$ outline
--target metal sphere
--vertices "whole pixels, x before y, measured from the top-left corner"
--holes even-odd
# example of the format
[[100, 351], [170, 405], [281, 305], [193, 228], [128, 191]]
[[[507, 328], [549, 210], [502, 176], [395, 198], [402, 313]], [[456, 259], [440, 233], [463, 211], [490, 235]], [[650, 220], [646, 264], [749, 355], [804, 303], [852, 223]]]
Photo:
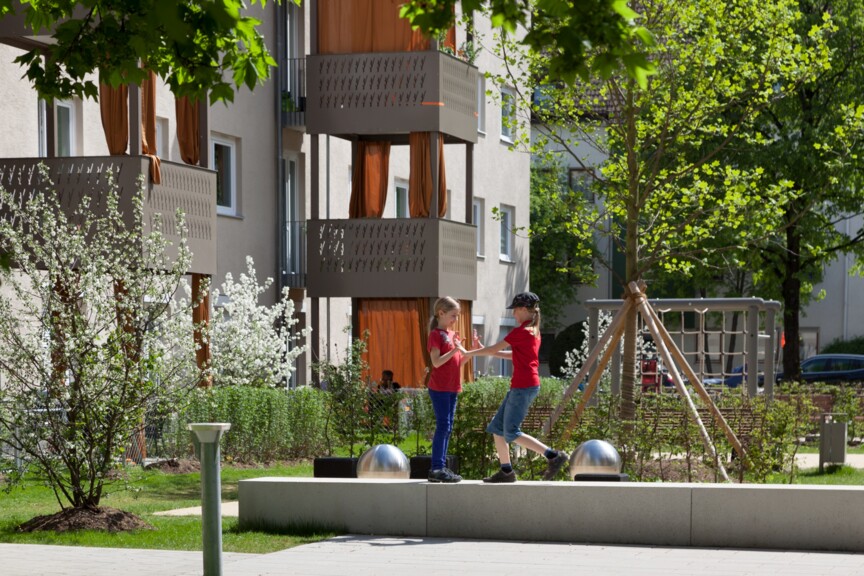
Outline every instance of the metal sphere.
[[410, 466], [409, 459], [398, 447], [388, 444], [380, 444], [367, 449], [359, 458], [357, 464], [357, 478], [407, 479], [410, 477]]
[[571, 477], [581, 474], [620, 474], [622, 460], [616, 449], [607, 441], [591, 439], [582, 443], [571, 453], [569, 472]]

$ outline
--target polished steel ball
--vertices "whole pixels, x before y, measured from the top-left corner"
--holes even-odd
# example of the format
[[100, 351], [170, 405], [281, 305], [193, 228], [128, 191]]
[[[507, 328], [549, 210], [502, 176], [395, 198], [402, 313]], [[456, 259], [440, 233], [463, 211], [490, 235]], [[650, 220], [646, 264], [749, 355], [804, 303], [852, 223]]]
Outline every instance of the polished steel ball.
[[616, 449], [607, 441], [591, 439], [582, 443], [571, 453], [569, 471], [571, 477], [581, 474], [620, 474], [622, 460]]
[[359, 458], [357, 464], [357, 478], [410, 479], [410, 466], [409, 459], [398, 447], [388, 444], [380, 444], [367, 449]]

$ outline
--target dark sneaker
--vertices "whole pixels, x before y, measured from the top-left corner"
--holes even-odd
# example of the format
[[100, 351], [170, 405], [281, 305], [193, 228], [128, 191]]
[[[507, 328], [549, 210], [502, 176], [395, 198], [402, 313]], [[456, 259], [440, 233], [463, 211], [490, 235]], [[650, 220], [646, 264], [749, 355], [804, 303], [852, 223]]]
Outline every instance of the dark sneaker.
[[447, 472], [454, 478], [453, 482], [458, 482], [464, 479], [461, 475], [457, 474], [448, 468], [445, 467], [443, 470]]
[[512, 483], [516, 482], [516, 475], [515, 471], [505, 472], [502, 469], [497, 472], [489, 477], [484, 478], [483, 481], [485, 483]]
[[453, 473], [453, 472], [446, 468], [438, 470], [431, 471], [428, 477], [428, 482], [439, 483], [456, 483], [461, 481], [462, 477]]
[[554, 479], [563, 467], [568, 464], [569, 456], [566, 452], [558, 451], [557, 455], [551, 459], [548, 459], [547, 468], [543, 475], [543, 480], [549, 481]]

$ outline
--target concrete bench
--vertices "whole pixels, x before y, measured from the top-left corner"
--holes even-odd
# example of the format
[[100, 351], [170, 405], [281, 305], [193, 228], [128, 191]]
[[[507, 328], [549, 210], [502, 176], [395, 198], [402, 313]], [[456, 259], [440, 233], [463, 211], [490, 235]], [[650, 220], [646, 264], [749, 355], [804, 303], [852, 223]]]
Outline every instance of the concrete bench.
[[458, 484], [435, 484], [414, 480], [278, 478], [272, 477], [239, 481], [239, 522], [241, 527], [278, 529], [298, 525], [332, 527], [349, 533], [403, 536], [640, 545], [798, 549], [864, 552], [864, 517], [856, 511], [864, 508], [864, 487], [840, 486], [562, 482], [520, 482], [508, 485], [487, 485], [469, 479]]

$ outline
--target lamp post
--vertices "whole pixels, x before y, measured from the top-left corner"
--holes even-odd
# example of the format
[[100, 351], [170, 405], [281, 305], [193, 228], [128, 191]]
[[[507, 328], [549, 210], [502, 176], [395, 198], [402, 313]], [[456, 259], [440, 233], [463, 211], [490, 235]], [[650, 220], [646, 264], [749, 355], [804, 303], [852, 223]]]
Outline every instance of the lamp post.
[[201, 479], [202, 487], [202, 529], [204, 576], [222, 576], [221, 499], [220, 456], [219, 443], [222, 433], [230, 429], [231, 423], [190, 423], [187, 428], [193, 432], [200, 446]]

